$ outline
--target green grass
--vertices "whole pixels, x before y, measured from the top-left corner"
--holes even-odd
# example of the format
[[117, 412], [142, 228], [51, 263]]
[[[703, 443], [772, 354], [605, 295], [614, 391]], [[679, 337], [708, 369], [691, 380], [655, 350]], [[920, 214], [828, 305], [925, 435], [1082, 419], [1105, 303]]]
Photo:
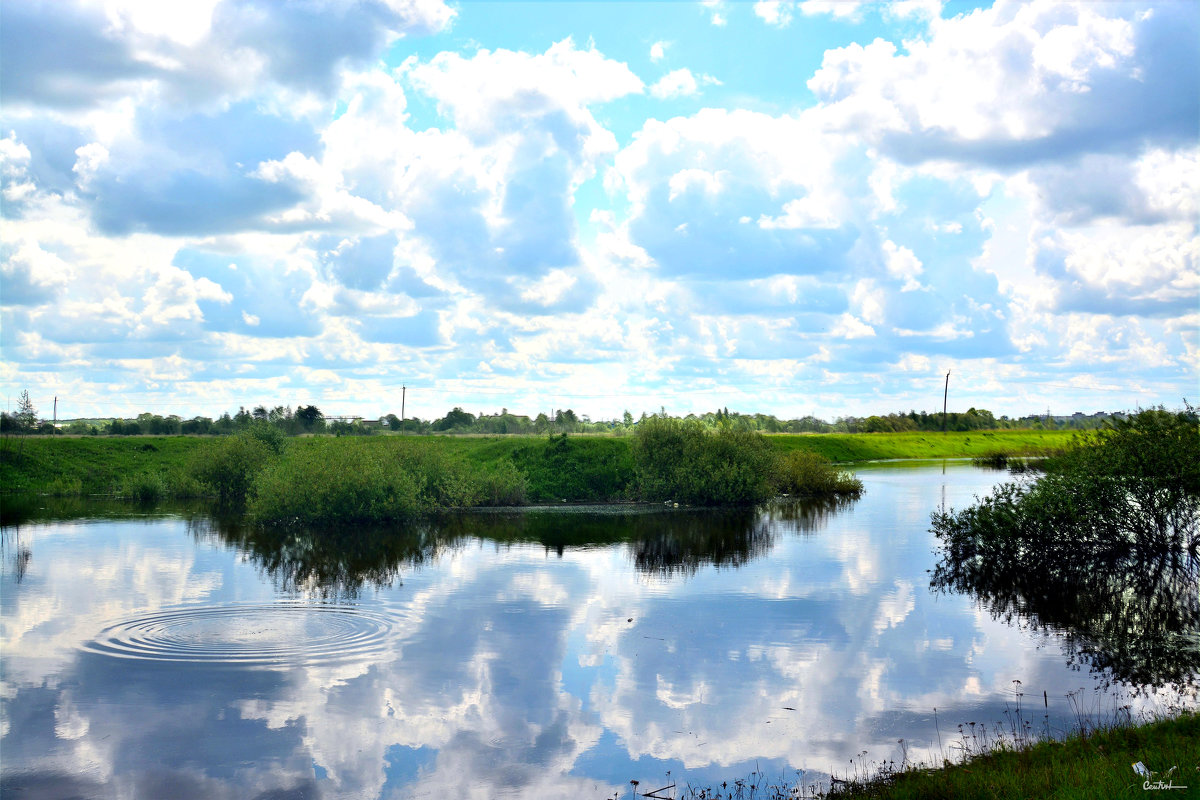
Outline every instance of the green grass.
[[[1020, 747], [1003, 738], [982, 746], [976, 741], [974, 755], [956, 763], [945, 762], [941, 767], [887, 764], [873, 776], [835, 774], [836, 783], [827, 793], [814, 793], [814, 787], [755, 772], [745, 778], [715, 786], [689, 786], [678, 795], [683, 800], [793, 800], [798, 797], [836, 798], [849, 800], [1093, 800], [1097, 798], [1200, 797], [1200, 716], [1194, 711], [1184, 711], [1174, 716], [1137, 725], [1127, 724], [1105, 728], [1090, 728], [1060, 740], [1045, 740]], [[1139, 762], [1152, 772], [1151, 782], [1162, 781], [1162, 789], [1143, 789], [1147, 778], [1136, 773], [1131, 765]], [[977, 736], [963, 735], [968, 752]], [[868, 764], [854, 767], [855, 772], [881, 766]]]
[[890, 459], [972, 458], [1002, 453], [1012, 456], [1050, 455], [1066, 448], [1076, 433], [1072, 431], [1000, 430], [938, 433], [920, 432], [857, 434], [820, 434], [808, 435], [782, 434], [768, 435], [767, 439], [777, 448], [785, 450], [806, 450], [818, 453], [835, 462], [849, 462]]
[[[938, 769], [908, 769], [893, 776], [865, 782], [852, 782], [831, 796], [880, 800], [991, 798], [1022, 800], [1029, 798], [1084, 799], [1159, 796], [1168, 797], [1200, 797], [1200, 714], [1186, 712], [1177, 717], [1141, 725], [1123, 726], [1071, 736], [1062, 741], [1044, 741], [1025, 748], [1001, 747], [961, 764]], [[1149, 793], [1143, 789], [1145, 778], [1136, 774], [1131, 766], [1138, 761], [1157, 774], [1154, 779], [1189, 788]], [[1165, 773], [1173, 766], [1177, 768], [1168, 778]]]
[[[163, 497], [184, 497], [201, 493], [191, 468], [202, 452], [224, 438], [181, 436], [147, 436], [143, 437], [7, 437], [0, 441], [0, 486], [5, 493], [37, 493], [63, 496], [152, 494], [157, 485]], [[365, 447], [384, 447], [399, 440], [443, 453], [450, 459], [466, 462], [486, 473], [504, 469], [507, 461], [527, 476], [526, 497], [527, 502], [602, 502], [634, 498], [631, 491], [635, 478], [631, 436], [569, 436], [565, 441], [539, 436], [443, 436], [421, 437], [367, 437]], [[907, 458], [975, 457], [1000, 451], [1016, 455], [1044, 454], [1064, 448], [1072, 435], [1065, 431], [997, 431], [993, 432], [946, 433], [770, 435], [765, 438], [775, 450], [814, 452], [836, 462]], [[349, 438], [305, 437], [288, 440], [288, 447], [313, 447], [323, 440], [336, 442], [335, 447], [352, 447]]]
[[171, 436], [122, 438], [72, 437], [4, 437], [0, 442], [0, 485], [5, 493], [38, 493], [62, 496], [79, 496], [93, 494], [120, 495], [139, 484], [138, 476], [154, 474], [170, 496], [184, 496], [194, 484], [187, 475], [192, 456], [209, 440], [197, 437]]

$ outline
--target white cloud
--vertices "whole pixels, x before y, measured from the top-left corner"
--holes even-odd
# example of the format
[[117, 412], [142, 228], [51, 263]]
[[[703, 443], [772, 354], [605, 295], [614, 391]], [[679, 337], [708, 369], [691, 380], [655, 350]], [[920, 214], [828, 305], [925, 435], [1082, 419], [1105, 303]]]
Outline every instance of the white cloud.
[[727, 25], [728, 21], [724, 12], [725, 0], [700, 0], [701, 6], [709, 13], [711, 24], [718, 27], [723, 27]]
[[923, 271], [923, 266], [921, 262], [910, 249], [897, 245], [889, 239], [882, 243], [887, 271], [894, 277], [905, 280], [901, 291], [910, 291], [921, 288], [916, 279]]
[[928, 37], [904, 42], [904, 52], [881, 38], [865, 46], [857, 43], [826, 52], [821, 68], [807, 83], [826, 108], [830, 124], [862, 131], [905, 157], [964, 159], [1011, 163], [1070, 146], [1084, 147], [1100, 133], [1118, 139], [1125, 136], [1127, 114], [1158, 113], [1163, 132], [1181, 131], [1178, 115], [1185, 104], [1162, 86], [1168, 66], [1159, 62], [1166, 55], [1148, 52], [1135, 57], [1135, 41], [1166, 20], [1123, 17], [1124, 7], [1041, 2], [1024, 4], [1005, 3], [950, 19], [932, 19]]
[[804, 0], [798, 4], [802, 13], [809, 16], [828, 15], [838, 19], [856, 20], [860, 15], [862, 7], [866, 5], [865, 0]]
[[651, 95], [660, 99], [667, 99], [698, 94], [698, 84], [689, 69], [681, 68], [670, 72], [657, 81], [649, 90]]
[[871, 326], [849, 314], [844, 314], [839, 317], [837, 322], [830, 331], [831, 335], [836, 338], [852, 340], [863, 338], [873, 337], [877, 334]]
[[533, 55], [505, 50], [490, 51], [482, 50], [469, 59], [447, 51], [437, 55], [427, 64], [415, 64], [408, 67], [408, 74], [413, 84], [430, 94], [454, 117], [458, 129], [476, 139], [486, 141], [511, 132], [526, 121], [565, 111], [576, 130], [586, 136], [597, 136], [601, 130], [586, 107], [592, 104], [606, 102], [643, 90], [643, 84], [625, 64], [608, 59], [595, 49], [579, 50], [568, 37], [552, 46], [543, 54]]
[[791, 20], [792, 10], [792, 4], [783, 0], [758, 0], [754, 5], [754, 13], [763, 20], [766, 24], [779, 27], [786, 27]]
[[666, 50], [671, 43], [659, 40], [653, 43], [650, 49], [649, 54], [651, 61], [656, 63], [662, 61], [665, 56]]

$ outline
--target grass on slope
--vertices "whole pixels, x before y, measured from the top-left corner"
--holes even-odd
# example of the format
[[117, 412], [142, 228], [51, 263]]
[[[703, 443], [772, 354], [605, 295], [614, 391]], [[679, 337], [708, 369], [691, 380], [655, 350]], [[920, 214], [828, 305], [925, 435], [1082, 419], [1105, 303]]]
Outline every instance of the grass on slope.
[[972, 458], [1001, 452], [1014, 456], [1048, 455], [1066, 449], [1075, 431], [999, 430], [943, 433], [920, 432], [857, 434], [822, 434], [806, 435], [784, 434], [768, 435], [768, 440], [776, 447], [784, 450], [801, 449], [814, 451], [836, 462], [849, 462], [888, 459]]
[[[0, 440], [0, 488], [7, 493], [39, 493], [66, 496], [131, 493], [128, 488], [146, 482], [161, 486], [163, 496], [189, 496], [199, 491], [188, 470], [198, 452], [215, 440], [209, 437], [173, 436], [131, 437], [5, 437]], [[507, 460], [528, 476], [528, 500], [535, 503], [567, 501], [596, 502], [629, 498], [634, 471], [630, 437], [574, 436], [567, 437], [521, 436], [469, 437], [437, 436], [429, 437], [402, 437], [417, 447], [434, 449], [489, 472]], [[837, 462], [911, 458], [976, 457], [1003, 451], [1012, 455], [1040, 455], [1065, 448], [1073, 434], [1062, 431], [991, 431], [987, 432], [769, 435], [765, 439], [779, 451], [809, 450]], [[387, 447], [400, 437], [382, 436], [365, 438], [366, 447]], [[289, 439], [289, 447], [313, 447], [315, 438]]]

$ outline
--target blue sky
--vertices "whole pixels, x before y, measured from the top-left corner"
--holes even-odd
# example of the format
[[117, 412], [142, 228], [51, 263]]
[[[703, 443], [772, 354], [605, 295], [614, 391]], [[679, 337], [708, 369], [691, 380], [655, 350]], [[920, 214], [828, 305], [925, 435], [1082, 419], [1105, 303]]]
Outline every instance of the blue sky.
[[433, 419], [453, 406], [531, 414], [569, 406], [596, 419], [660, 409], [681, 413], [717, 408], [824, 417], [938, 407], [945, 371], [951, 370], [951, 408], [986, 407], [999, 414], [1115, 409], [1196, 400], [1199, 320], [1200, 7], [1191, 3], [687, 2], [531, 3], [346, 0], [290, 3], [208, 0], [165, 12], [156, 2], [5, 3], [0, 31], [0, 349], [0, 379], [11, 404], [23, 388], [46, 413], [57, 395], [61, 417], [161, 412], [213, 416], [240, 406], [315, 403], [328, 413], [375, 415], [400, 411], [400, 386], [408, 386], [408, 414]]

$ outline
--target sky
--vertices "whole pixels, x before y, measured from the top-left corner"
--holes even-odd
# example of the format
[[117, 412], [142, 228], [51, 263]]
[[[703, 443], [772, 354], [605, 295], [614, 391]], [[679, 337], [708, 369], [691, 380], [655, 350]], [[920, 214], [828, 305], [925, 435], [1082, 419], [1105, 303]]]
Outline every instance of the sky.
[[12, 0], [0, 9], [0, 374], [7, 410], [26, 389], [42, 416], [68, 418], [156, 413], [214, 417], [240, 407], [316, 404], [328, 415], [400, 413], [431, 420], [451, 409], [535, 414], [568, 407], [597, 420], [647, 412], [741, 411], [824, 418], [940, 408], [947, 371], [950, 410], [1059, 414], [1195, 403], [1200, 375], [1200, 3], [937, 2], [440, 2], [436, 0], [200, 0], [180, 5], [144, 0]]

